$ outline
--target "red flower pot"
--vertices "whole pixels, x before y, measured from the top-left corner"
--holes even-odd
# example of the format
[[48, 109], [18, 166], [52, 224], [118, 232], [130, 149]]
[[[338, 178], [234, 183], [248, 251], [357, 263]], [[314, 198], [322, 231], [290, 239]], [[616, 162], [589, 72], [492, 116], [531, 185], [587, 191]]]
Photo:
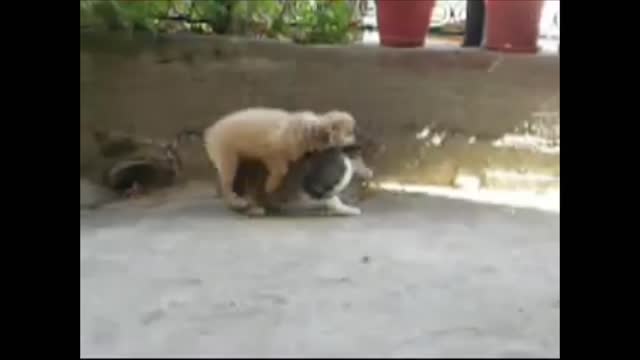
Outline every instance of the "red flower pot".
[[377, 6], [378, 24], [380, 37], [380, 41], [383, 46], [398, 47], [419, 47], [423, 45], [428, 32], [433, 8], [435, 4], [435, 0], [378, 0], [376, 6]]
[[487, 21], [486, 46], [489, 49], [507, 52], [512, 52], [535, 53], [538, 49], [537, 45], [539, 32], [539, 26], [544, 0], [485, 0]]

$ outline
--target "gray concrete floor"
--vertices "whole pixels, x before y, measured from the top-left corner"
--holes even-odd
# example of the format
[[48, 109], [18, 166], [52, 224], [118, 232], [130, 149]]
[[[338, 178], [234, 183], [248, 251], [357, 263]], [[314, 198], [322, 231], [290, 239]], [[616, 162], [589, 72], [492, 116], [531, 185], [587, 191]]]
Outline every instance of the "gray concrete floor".
[[414, 195], [381, 195], [362, 204], [364, 215], [353, 218], [293, 218], [247, 219], [229, 213], [209, 194], [202, 193], [156, 202], [134, 202], [81, 213], [81, 356], [239, 356], [272, 357], [280, 356], [481, 357], [534, 357], [559, 356], [559, 214]]

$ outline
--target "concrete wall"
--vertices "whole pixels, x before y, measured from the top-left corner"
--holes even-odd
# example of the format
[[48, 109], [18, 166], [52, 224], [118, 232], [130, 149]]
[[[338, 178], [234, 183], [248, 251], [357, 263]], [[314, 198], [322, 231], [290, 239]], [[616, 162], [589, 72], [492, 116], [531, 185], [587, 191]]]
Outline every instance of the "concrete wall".
[[[456, 48], [399, 50], [360, 46], [342, 47], [305, 47], [268, 41], [259, 41], [208, 36], [182, 35], [161, 36], [118, 34], [82, 33], [80, 54], [81, 122], [81, 174], [94, 179], [106, 166], [91, 135], [93, 130], [116, 130], [159, 139], [168, 138], [185, 127], [204, 128], [225, 113], [247, 106], [265, 106], [322, 111], [337, 108], [352, 112], [361, 127], [378, 145], [368, 147], [367, 158], [381, 178], [415, 183], [452, 184], [458, 174], [474, 174], [486, 185], [498, 184], [487, 175], [495, 169], [559, 177], [559, 56], [508, 55]], [[211, 168], [200, 149], [185, 149], [189, 177], [212, 176]]]

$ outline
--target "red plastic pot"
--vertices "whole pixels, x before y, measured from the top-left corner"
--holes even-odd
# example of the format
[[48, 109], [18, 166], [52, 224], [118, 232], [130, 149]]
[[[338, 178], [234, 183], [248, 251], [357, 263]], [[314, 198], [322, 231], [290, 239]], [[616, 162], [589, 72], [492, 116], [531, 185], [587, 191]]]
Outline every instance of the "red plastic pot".
[[539, 26], [544, 0], [485, 0], [487, 21], [486, 34], [486, 47], [489, 49], [507, 52], [536, 53], [538, 49], [537, 45], [539, 32]]
[[376, 6], [377, 6], [378, 24], [380, 37], [380, 41], [383, 46], [396, 47], [422, 47], [428, 32], [433, 8], [435, 4], [435, 0], [378, 0]]

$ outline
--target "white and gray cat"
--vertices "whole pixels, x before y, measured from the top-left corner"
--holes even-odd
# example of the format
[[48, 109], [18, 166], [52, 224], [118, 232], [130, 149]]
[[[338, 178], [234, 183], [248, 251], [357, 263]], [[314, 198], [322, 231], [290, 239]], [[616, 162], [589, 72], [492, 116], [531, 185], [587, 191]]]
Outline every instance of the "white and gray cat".
[[333, 148], [308, 154], [292, 166], [281, 187], [273, 194], [268, 194], [260, 190], [264, 175], [259, 164], [246, 162], [240, 166], [234, 185], [234, 190], [248, 195], [253, 200], [251, 208], [244, 210], [247, 215], [263, 215], [269, 212], [304, 212], [319, 210], [328, 215], [352, 216], [361, 214], [361, 210], [357, 207], [348, 205], [342, 202], [339, 195], [344, 191], [354, 178], [369, 180], [373, 178], [373, 172], [364, 162], [359, 144], [337, 148]]

